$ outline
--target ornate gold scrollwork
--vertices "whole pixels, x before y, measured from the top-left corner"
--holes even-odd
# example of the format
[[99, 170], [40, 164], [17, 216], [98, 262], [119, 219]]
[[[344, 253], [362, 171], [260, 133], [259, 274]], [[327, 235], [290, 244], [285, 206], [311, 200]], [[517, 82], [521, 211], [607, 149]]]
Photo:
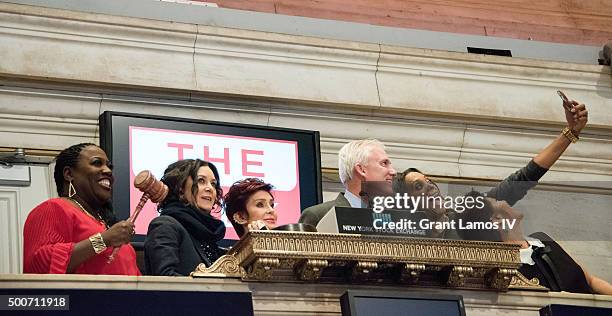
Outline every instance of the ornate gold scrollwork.
[[246, 272], [239, 266], [238, 261], [233, 255], [223, 255], [217, 260], [209, 267], [207, 267], [202, 263], [198, 265], [194, 271], [189, 274], [193, 277], [234, 277], [241, 278]]
[[[343, 283], [351, 279], [357, 281], [366, 280], [381, 284], [395, 283], [399, 280], [415, 285], [431, 286], [438, 282], [447, 286], [480, 289], [484, 286], [494, 286], [496, 290], [505, 290], [506, 277], [511, 278], [510, 287], [528, 284], [528, 280], [522, 281], [513, 277], [511, 272], [520, 266], [519, 246], [511, 244], [484, 242], [379, 236], [368, 236], [349, 234], [334, 234], [299, 232], [261, 231], [251, 231], [230, 249], [227, 254], [234, 257], [221, 259], [209, 268], [201, 266], [193, 273], [196, 277], [199, 273], [219, 276], [222, 271], [228, 276], [241, 275], [243, 280], [256, 281], [276, 280], [290, 282], [294, 281]], [[240, 268], [238, 273], [235, 268], [236, 263]], [[488, 282], [484, 276], [489, 276]]]
[[297, 259], [289, 258], [284, 258], [280, 260], [280, 263], [279, 268], [284, 269], [293, 269], [293, 268], [296, 264], [298, 261]]
[[517, 272], [512, 278], [509, 284], [508, 289], [515, 290], [532, 290], [545, 291], [549, 291], [548, 287], [541, 286], [538, 278], [533, 278], [530, 280], [525, 277], [521, 272]]
[[517, 273], [518, 271], [515, 269], [495, 268], [485, 275], [485, 284], [490, 287], [494, 289], [503, 290], [507, 289], [512, 279]]
[[351, 278], [354, 280], [358, 280], [367, 279], [370, 274], [376, 269], [378, 268], [378, 266], [377, 262], [357, 261], [351, 270]]
[[405, 263], [402, 267], [401, 280], [402, 282], [415, 283], [418, 281], [420, 275], [426, 268], [424, 264]]
[[466, 277], [468, 277], [473, 274], [473, 269], [472, 267], [464, 266], [454, 266], [450, 272], [449, 276], [446, 283], [448, 286], [455, 287], [460, 287], [464, 285]]
[[484, 280], [486, 274], [491, 270], [490, 268], [486, 268], [478, 267], [479, 268], [474, 267], [472, 275], [469, 277], [474, 278], [478, 278]]
[[321, 274], [323, 268], [328, 267], [328, 261], [326, 260], [308, 259], [303, 261], [295, 267], [295, 273], [297, 278], [301, 280], [308, 281], [314, 281], [318, 280]]
[[246, 275], [242, 279], [265, 280], [271, 280], [272, 276], [273, 269], [279, 267], [280, 263], [279, 258], [267, 258], [257, 258], [252, 264], [248, 266]]

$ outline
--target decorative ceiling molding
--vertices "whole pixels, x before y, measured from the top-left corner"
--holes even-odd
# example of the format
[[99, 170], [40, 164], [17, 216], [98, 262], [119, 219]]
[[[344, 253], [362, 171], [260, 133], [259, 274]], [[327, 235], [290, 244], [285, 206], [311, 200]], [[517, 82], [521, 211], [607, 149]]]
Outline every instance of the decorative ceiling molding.
[[612, 129], [612, 81], [609, 67], [554, 62], [398, 47], [242, 30], [48, 9], [2, 3], [0, 7], [0, 30], [2, 39], [0, 73], [4, 77], [80, 83], [113, 87], [200, 92], [204, 94], [292, 101], [324, 106], [396, 110], [406, 114], [427, 114], [451, 116], [468, 119], [484, 118], [541, 123], [561, 123], [563, 119], [555, 89], [563, 89], [572, 97], [588, 104], [592, 113], [590, 126]]

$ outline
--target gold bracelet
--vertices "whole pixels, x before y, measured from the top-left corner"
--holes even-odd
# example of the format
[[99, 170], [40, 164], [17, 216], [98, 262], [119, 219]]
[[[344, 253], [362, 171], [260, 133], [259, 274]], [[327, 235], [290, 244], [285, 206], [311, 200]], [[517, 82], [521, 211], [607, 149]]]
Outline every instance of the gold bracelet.
[[100, 233], [95, 234], [88, 238], [89, 239], [96, 254], [98, 254], [102, 252], [107, 249], [107, 247]]
[[576, 143], [579, 139], [579, 137], [575, 135], [574, 134], [568, 127], [566, 127], [562, 130], [562, 134], [569, 140], [573, 143]]

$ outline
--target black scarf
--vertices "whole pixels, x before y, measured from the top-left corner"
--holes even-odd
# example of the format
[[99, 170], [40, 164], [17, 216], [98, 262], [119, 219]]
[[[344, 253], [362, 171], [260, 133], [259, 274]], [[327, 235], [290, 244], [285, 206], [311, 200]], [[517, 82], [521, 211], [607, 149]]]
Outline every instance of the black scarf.
[[190, 205], [186, 205], [178, 201], [168, 203], [161, 211], [161, 215], [166, 215], [174, 218], [187, 230], [189, 234], [198, 240], [203, 243], [215, 243], [224, 238], [225, 234], [226, 228], [223, 222], [215, 218], [209, 214], [205, 214], [200, 211], [195, 209]]

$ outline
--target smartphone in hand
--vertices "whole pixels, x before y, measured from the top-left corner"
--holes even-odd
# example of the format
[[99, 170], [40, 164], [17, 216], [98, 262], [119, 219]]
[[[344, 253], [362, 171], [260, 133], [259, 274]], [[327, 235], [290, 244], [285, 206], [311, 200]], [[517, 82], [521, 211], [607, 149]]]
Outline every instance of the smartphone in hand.
[[557, 94], [560, 96], [563, 101], [563, 104], [564, 108], [570, 112], [572, 111], [573, 105], [567, 97], [562, 91], [558, 90], [557, 89]]

